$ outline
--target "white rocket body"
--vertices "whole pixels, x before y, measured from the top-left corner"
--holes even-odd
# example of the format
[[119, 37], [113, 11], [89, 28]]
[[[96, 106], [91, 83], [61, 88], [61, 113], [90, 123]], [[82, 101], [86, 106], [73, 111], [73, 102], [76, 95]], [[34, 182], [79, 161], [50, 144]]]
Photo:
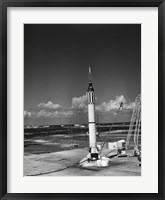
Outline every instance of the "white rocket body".
[[[89, 145], [90, 149], [89, 152], [91, 156], [92, 159], [96, 159], [98, 158], [98, 154], [96, 138], [96, 132], [95, 115], [95, 97], [94, 90], [91, 80], [89, 80], [89, 83], [87, 93], [88, 109], [88, 115], [89, 131]], [[91, 72], [89, 68], [89, 73]]]
[[97, 149], [96, 138], [96, 132], [95, 117], [95, 108], [93, 103], [89, 104], [88, 105], [88, 114], [89, 130], [89, 142], [90, 150], [91, 152], [89, 153], [97, 153]]

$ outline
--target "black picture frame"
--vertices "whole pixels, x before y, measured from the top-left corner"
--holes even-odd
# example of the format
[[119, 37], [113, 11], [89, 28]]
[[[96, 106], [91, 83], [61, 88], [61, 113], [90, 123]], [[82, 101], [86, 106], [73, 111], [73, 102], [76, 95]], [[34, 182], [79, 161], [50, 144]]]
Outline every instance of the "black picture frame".
[[[164, 90], [164, 86], [165, 78], [164, 74], [165, 40], [165, 2], [162, 0], [99, 0], [43, 0], [0, 0], [0, 42], [0, 53], [1, 57], [0, 62], [0, 199], [60, 199], [115, 199], [143, 199], [158, 200], [165, 199], [165, 161], [164, 157], [165, 153], [165, 143], [164, 128], [165, 126], [163, 122], [164, 120], [164, 106], [163, 102], [165, 93]], [[36, 193], [30, 194], [22, 193], [7, 193], [7, 132], [8, 128], [7, 119], [7, 56], [7, 7], [158, 7], [158, 88], [158, 128], [158, 171], [158, 193], [110, 193], [102, 194], [94, 193], [86, 194], [68, 193], [70, 194], [62, 193], [64, 194], [54, 193], [50, 194], [44, 193]]]

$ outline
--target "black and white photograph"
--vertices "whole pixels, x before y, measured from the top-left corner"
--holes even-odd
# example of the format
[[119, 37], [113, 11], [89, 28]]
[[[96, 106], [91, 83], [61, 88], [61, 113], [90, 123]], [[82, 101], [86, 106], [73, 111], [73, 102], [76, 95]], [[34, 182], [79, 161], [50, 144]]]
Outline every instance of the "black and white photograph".
[[141, 24], [24, 24], [24, 164], [24, 176], [141, 176], [141, 167], [143, 166], [141, 143], [141, 100]]

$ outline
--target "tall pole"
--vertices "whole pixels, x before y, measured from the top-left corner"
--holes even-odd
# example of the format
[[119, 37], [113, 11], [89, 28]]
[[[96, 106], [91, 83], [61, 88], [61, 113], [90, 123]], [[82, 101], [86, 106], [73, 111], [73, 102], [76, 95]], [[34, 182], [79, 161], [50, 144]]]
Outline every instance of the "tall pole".
[[88, 78], [89, 80], [87, 92], [88, 111], [88, 115], [89, 131], [89, 144], [90, 150], [89, 148], [90, 159], [95, 160], [99, 159], [98, 158], [98, 154], [96, 138], [96, 132], [95, 115], [95, 95], [93, 86], [91, 76], [92, 76], [91, 67], [89, 67], [89, 74]]

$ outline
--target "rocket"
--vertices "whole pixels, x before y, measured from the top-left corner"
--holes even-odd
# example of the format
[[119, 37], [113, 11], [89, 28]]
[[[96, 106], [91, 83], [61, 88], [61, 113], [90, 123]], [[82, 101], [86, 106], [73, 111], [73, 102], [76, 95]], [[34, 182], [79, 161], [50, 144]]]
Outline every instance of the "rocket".
[[88, 109], [88, 115], [89, 131], [89, 151], [90, 159], [93, 160], [97, 160], [98, 158], [98, 152], [96, 138], [96, 132], [95, 115], [95, 94], [94, 89], [91, 78], [92, 73], [91, 71], [91, 67], [89, 67], [89, 80], [88, 87], [86, 95], [87, 95]]

